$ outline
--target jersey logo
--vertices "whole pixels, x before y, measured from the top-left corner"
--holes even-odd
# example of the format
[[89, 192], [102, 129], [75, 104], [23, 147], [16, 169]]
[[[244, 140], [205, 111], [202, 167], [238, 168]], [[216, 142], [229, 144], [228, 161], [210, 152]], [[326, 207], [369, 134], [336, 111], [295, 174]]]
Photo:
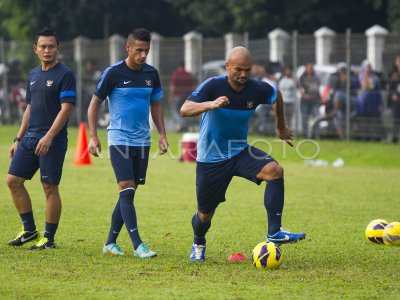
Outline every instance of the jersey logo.
[[152, 82], [151, 80], [145, 80], [147, 86], [151, 86]]
[[53, 83], [53, 80], [47, 80], [46, 85], [46, 86], [51, 87]]
[[125, 85], [131, 82], [132, 81], [124, 81], [124, 85]]
[[254, 101], [252, 100], [247, 100], [246, 105], [246, 107], [250, 109], [253, 108], [254, 104]]

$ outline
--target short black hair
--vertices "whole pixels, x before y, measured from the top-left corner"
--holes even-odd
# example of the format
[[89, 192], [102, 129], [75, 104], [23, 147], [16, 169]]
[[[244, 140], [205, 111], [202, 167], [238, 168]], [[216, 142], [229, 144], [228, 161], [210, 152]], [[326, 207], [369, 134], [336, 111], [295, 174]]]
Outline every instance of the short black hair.
[[44, 28], [38, 31], [35, 37], [34, 44], [35, 45], [36, 45], [40, 36], [54, 36], [56, 40], [58, 46], [59, 44], [59, 39], [55, 31], [48, 27], [44, 27]]
[[143, 41], [148, 42], [152, 41], [151, 40], [151, 35], [150, 31], [144, 28], [135, 28], [137, 29], [133, 29], [128, 36], [128, 43], [130, 39]]

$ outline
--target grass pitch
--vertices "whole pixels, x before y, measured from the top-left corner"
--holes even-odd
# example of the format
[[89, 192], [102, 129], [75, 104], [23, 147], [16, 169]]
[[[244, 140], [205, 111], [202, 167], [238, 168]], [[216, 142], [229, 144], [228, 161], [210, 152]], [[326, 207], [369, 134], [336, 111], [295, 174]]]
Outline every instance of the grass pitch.
[[[107, 151], [103, 151], [104, 159], [92, 159], [92, 165], [81, 167], [72, 166], [77, 132], [71, 127], [69, 148], [60, 187], [63, 204], [62, 218], [56, 238], [57, 248], [49, 251], [31, 252], [26, 249], [28, 245], [20, 248], [11, 248], [5, 244], [20, 230], [21, 224], [4, 181], [0, 186], [0, 265], [0, 299], [80, 299], [84, 298], [97, 299], [262, 299], [269, 297], [280, 299], [350, 299], [371, 298], [398, 299], [400, 295], [400, 247], [368, 244], [363, 233], [368, 222], [376, 218], [383, 218], [389, 221], [400, 221], [399, 207], [400, 184], [400, 147], [396, 145], [353, 142], [320, 141], [316, 142], [297, 141], [294, 150], [271, 138], [253, 137], [252, 143], [270, 152], [285, 168], [285, 204], [283, 225], [290, 230], [307, 232], [307, 239], [296, 244], [282, 246], [283, 262], [279, 270], [256, 270], [249, 261], [234, 264], [226, 259], [230, 254], [240, 252], [249, 257], [254, 246], [264, 240], [266, 231], [266, 215], [263, 205], [264, 183], [261, 187], [236, 177], [228, 188], [227, 199], [218, 209], [207, 237], [207, 262], [202, 264], [188, 262], [192, 239], [191, 218], [196, 209], [195, 192], [195, 163], [179, 163], [180, 135], [169, 133], [171, 149], [168, 155], [159, 158], [155, 145], [152, 149], [146, 185], [139, 188], [135, 200], [141, 237], [158, 255], [156, 259], [140, 260], [132, 257], [132, 246], [124, 227], [119, 239], [120, 246], [128, 255], [121, 257], [104, 256], [99, 253], [107, 235], [111, 214], [118, 196], [118, 192]], [[32, 198], [36, 222], [40, 230], [44, 230], [44, 198], [38, 175], [26, 185]], [[0, 126], [0, 169], [4, 179], [9, 166], [8, 151], [17, 127]], [[306, 166], [303, 158], [322, 159], [331, 164], [338, 156], [346, 162], [342, 168]], [[106, 149], [106, 132], [101, 130], [101, 138]]]

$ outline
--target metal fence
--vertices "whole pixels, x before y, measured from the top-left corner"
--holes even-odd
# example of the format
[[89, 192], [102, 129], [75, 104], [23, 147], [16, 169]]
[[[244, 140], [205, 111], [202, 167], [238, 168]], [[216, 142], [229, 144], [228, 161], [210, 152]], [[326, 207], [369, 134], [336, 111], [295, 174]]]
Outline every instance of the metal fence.
[[[360, 91], [351, 91], [347, 89], [347, 102], [348, 106], [344, 126], [347, 138], [356, 139], [391, 140], [398, 134], [399, 123], [394, 112], [393, 104], [389, 98], [389, 90], [393, 85], [389, 74], [392, 69], [396, 56], [400, 55], [400, 34], [388, 34], [386, 38], [385, 47], [382, 58], [383, 66], [382, 70], [378, 73], [380, 86], [379, 95], [382, 106], [378, 105], [379, 111], [374, 118], [358, 116], [355, 105]], [[25, 106], [24, 101], [26, 86], [26, 80], [30, 69], [39, 64], [32, 50], [32, 44], [28, 42], [3, 41], [0, 37], [0, 123], [19, 123]], [[70, 122], [72, 126], [86, 120], [86, 113], [88, 105], [99, 75], [111, 63], [110, 40], [87, 40], [77, 54], [76, 41], [67, 41], [61, 42], [60, 59], [74, 71], [77, 79], [78, 101], [75, 112]], [[363, 34], [348, 34], [337, 34], [330, 58], [333, 69], [340, 61], [352, 65], [356, 69], [367, 56], [367, 37]], [[316, 63], [316, 43], [314, 35], [297, 34], [295, 31], [287, 40], [287, 50], [283, 56], [283, 61], [275, 62], [281, 68], [286, 65], [293, 65], [295, 74], [300, 67], [308, 63]], [[162, 38], [160, 44], [159, 63], [158, 67], [166, 100], [169, 96], [170, 75], [179, 63], [184, 60], [185, 44], [181, 37], [174, 38]], [[222, 38], [203, 38], [201, 44], [201, 64], [211, 61], [225, 59], [225, 42]], [[270, 53], [270, 39], [248, 40], [244, 39], [244, 43], [251, 51], [254, 62], [265, 64], [269, 61]], [[318, 129], [315, 133], [316, 137], [328, 137], [337, 138], [336, 124], [332, 118], [318, 124]], [[302, 115], [300, 101], [301, 97], [298, 93], [294, 116], [297, 119], [290, 122], [298, 135], [305, 133], [301, 125]], [[168, 101], [164, 101], [164, 107], [167, 125], [173, 123], [171, 119], [173, 114], [171, 106]], [[265, 126], [264, 129], [251, 128], [252, 132], [269, 135], [274, 134], [272, 126]], [[124, 43], [122, 39], [117, 55], [122, 60], [125, 56]], [[273, 117], [268, 113], [267, 118], [263, 119], [267, 124], [273, 124]], [[199, 84], [203, 79], [203, 73], [195, 74]], [[321, 101], [319, 110], [323, 115], [325, 102]], [[103, 120], [102, 126], [106, 126], [107, 120]], [[274, 75], [280, 77], [281, 70]], [[348, 87], [352, 81], [348, 78]], [[357, 73], [352, 77], [357, 79]], [[328, 68], [326, 72], [333, 72]], [[322, 85], [328, 84], [321, 81]]]

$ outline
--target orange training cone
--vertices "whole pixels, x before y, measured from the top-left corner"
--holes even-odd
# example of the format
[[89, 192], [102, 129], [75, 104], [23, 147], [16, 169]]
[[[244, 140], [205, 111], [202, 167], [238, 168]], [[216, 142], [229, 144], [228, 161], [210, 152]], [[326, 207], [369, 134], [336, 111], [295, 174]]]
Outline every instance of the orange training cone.
[[85, 123], [82, 122], [80, 125], [77, 139], [77, 143], [74, 158], [74, 165], [80, 166], [83, 165], [90, 165], [91, 161], [88, 150], [88, 142], [86, 132], [86, 127]]

